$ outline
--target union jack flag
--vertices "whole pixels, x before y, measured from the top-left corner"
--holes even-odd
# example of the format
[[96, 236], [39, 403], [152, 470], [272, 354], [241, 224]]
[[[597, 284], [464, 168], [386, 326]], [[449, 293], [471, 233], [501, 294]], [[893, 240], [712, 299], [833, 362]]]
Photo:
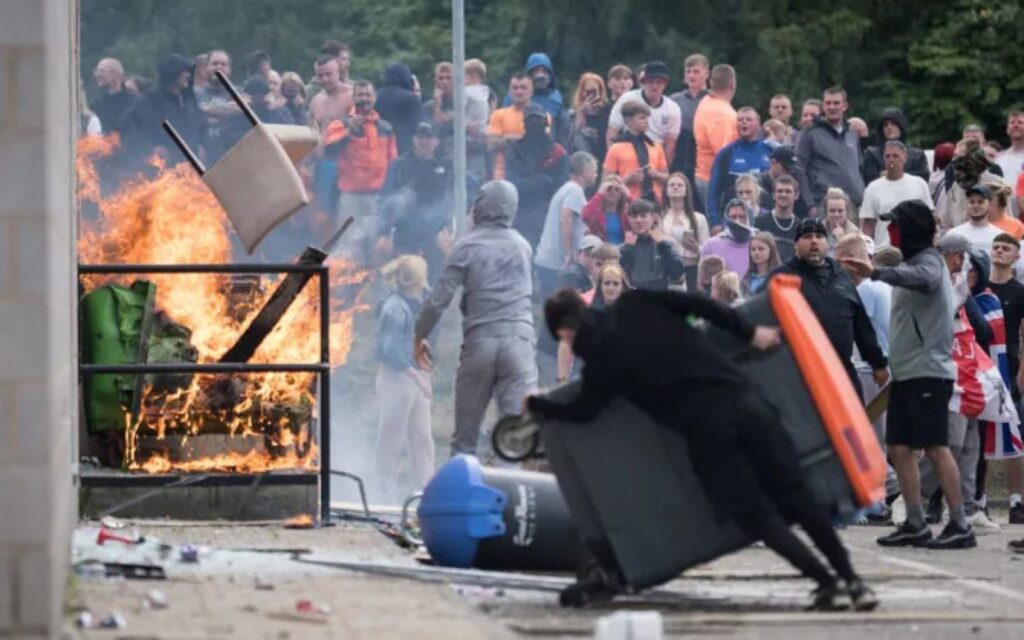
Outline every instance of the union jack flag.
[[[996, 367], [1002, 380], [1004, 397], [1002, 401], [1012, 406], [1008, 391], [1011, 381], [1007, 348], [1005, 320], [999, 299], [991, 290], [987, 289], [974, 296], [992, 330], [993, 337], [989, 346], [989, 356]], [[1024, 442], [1021, 437], [1018, 418], [1015, 414], [1015, 419], [1008, 421], [982, 421], [982, 448], [986, 459], [1000, 459], [1015, 458], [1024, 455]]]

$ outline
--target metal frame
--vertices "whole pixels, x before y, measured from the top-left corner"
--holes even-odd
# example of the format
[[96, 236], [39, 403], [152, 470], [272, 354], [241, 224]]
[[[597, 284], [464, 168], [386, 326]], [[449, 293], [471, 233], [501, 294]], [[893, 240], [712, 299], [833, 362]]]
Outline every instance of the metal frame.
[[330, 366], [329, 329], [330, 321], [329, 266], [322, 264], [123, 264], [96, 265], [78, 264], [78, 275], [145, 274], [185, 274], [208, 273], [237, 274], [241, 273], [258, 274], [313, 273], [318, 279], [320, 315], [320, 362], [303, 364], [195, 363], [171, 363], [151, 364], [143, 363], [112, 365], [84, 364], [79, 362], [79, 377], [100, 374], [199, 373], [256, 373], [279, 372], [310, 372], [318, 374], [320, 383], [319, 398], [319, 443], [320, 523], [330, 523], [331, 464], [330, 429], [331, 420], [330, 403]]

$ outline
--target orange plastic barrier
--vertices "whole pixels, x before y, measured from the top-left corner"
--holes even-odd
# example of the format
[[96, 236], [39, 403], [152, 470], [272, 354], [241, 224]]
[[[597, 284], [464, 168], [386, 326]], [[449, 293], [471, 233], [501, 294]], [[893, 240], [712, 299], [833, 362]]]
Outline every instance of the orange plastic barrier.
[[792, 275], [779, 275], [770, 280], [769, 293], [772, 308], [809, 390], [822, 422], [836, 450], [860, 506], [866, 506], [885, 498], [886, 462], [872, 425], [868, 420], [861, 401], [822, 327], [800, 291], [800, 277]]

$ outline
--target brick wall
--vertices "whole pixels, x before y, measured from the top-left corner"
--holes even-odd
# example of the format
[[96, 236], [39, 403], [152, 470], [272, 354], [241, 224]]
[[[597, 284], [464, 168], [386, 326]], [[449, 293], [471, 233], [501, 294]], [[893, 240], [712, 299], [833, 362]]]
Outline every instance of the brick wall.
[[75, 69], [77, 20], [76, 0], [0, 0], [0, 635], [20, 638], [55, 637], [60, 627], [68, 564], [70, 530], [76, 518], [73, 427], [77, 422], [74, 248], [72, 89], [78, 82]]

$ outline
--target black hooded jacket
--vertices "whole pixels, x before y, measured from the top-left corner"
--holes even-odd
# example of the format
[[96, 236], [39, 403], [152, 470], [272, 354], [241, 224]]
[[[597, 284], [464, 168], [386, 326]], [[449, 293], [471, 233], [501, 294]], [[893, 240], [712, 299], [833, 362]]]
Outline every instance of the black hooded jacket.
[[377, 94], [375, 109], [381, 118], [393, 126], [395, 132], [398, 155], [403, 155], [411, 150], [412, 138], [417, 125], [422, 120], [422, 102], [413, 90], [412, 72], [407, 65], [397, 62], [386, 65], [381, 86]]
[[146, 156], [156, 148], [172, 150], [175, 154], [179, 153], [171, 139], [161, 126], [164, 119], [168, 120], [192, 150], [198, 154], [204, 140], [205, 120], [199, 108], [190, 82], [188, 87], [179, 93], [172, 92], [181, 72], [191, 71], [191, 63], [182, 56], [173, 53], [158, 64], [158, 85], [137, 100], [134, 104], [122, 117], [118, 125], [123, 136], [125, 149], [134, 156]]
[[90, 107], [99, 119], [104, 134], [120, 131], [121, 117], [134, 105], [138, 97], [123, 89], [115, 92], [105, 93], [93, 102]]
[[907, 138], [908, 120], [901, 110], [896, 108], [889, 108], [884, 110], [877, 124], [876, 134], [879, 145], [868, 148], [864, 153], [861, 168], [861, 172], [866, 185], [883, 175], [885, 166], [883, 158], [884, 144], [886, 140], [884, 133], [884, 125], [886, 121], [893, 121], [900, 129], [900, 140], [907, 146], [908, 156], [904, 171], [908, 174], [918, 176], [927, 182], [930, 177], [930, 171], [925, 153], [920, 149], [909, 145]]
[[821, 266], [816, 267], [795, 256], [773, 271], [772, 276], [782, 273], [796, 275], [801, 278], [801, 292], [821, 324], [841, 361], [848, 371], [852, 371], [851, 357], [853, 344], [857, 345], [861, 357], [875, 369], [885, 368], [887, 364], [886, 356], [879, 345], [876, 334], [851, 278], [833, 258], [826, 258]]
[[584, 360], [581, 393], [567, 404], [533, 395], [528, 402], [530, 412], [542, 417], [577, 422], [591, 421], [615, 396], [621, 395], [664, 426], [717, 429], [722, 426], [700, 418], [729, 397], [740, 396], [751, 383], [729, 358], [702, 332], [691, 325], [687, 317], [695, 315], [748, 341], [754, 335], [754, 326], [734, 309], [701, 294], [633, 290], [625, 292], [609, 310], [587, 309], [573, 344], [573, 351]]

